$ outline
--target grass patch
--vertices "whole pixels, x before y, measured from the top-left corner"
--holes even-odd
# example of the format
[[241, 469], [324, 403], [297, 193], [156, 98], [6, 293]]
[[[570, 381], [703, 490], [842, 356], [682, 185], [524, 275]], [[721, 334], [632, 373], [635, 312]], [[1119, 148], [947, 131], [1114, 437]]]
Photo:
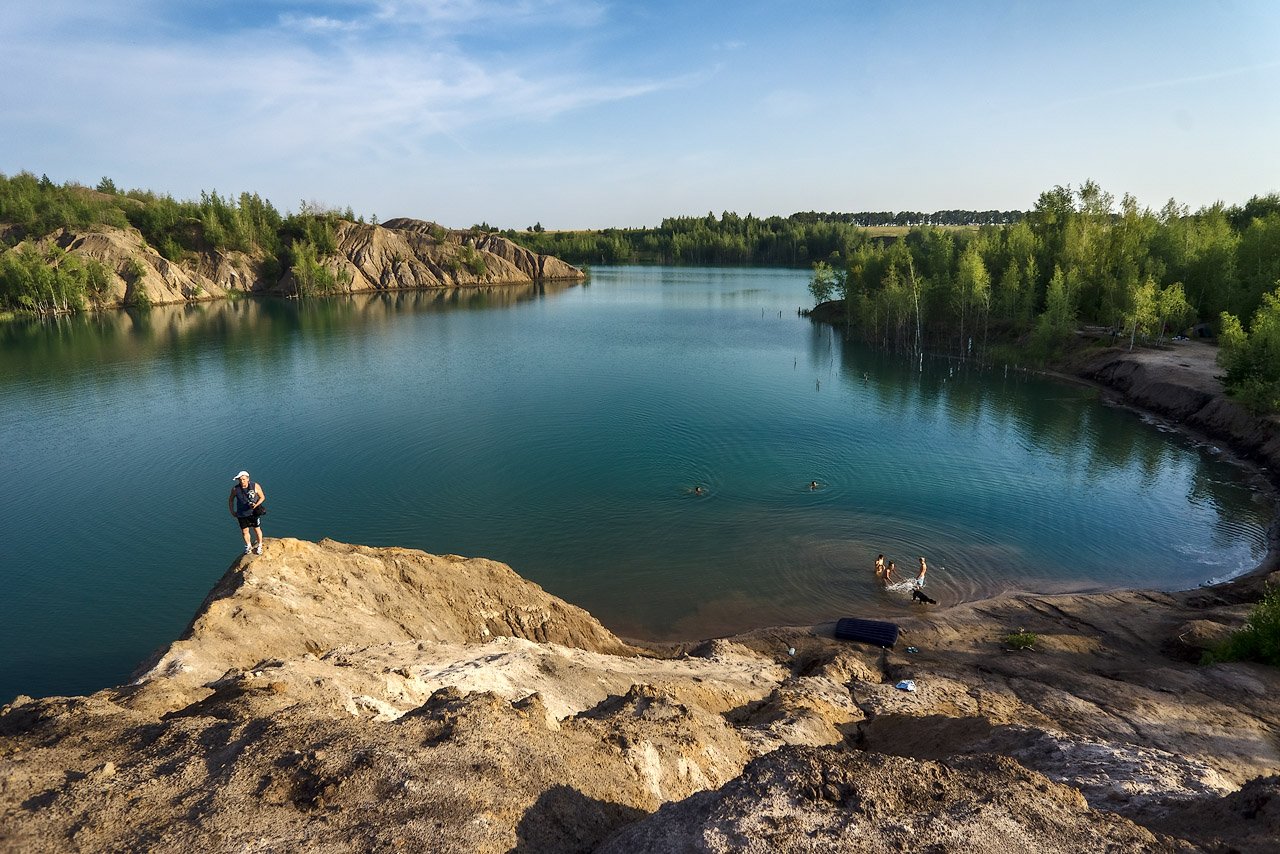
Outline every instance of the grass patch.
[[1236, 632], [1206, 656], [1206, 663], [1233, 661], [1251, 661], [1280, 667], [1280, 586], [1271, 586], [1251, 612], [1244, 627]]
[[1039, 639], [1036, 633], [1020, 629], [1016, 632], [1011, 633], [1005, 636], [1004, 643], [1010, 648], [1014, 650], [1022, 650], [1033, 649]]

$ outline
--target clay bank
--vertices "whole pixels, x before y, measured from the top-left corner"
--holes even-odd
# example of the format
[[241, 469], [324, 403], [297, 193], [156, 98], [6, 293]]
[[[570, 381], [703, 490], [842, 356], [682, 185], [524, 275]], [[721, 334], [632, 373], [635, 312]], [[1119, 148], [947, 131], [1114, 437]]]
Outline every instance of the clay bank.
[[[1240, 622], [1247, 607], [1241, 586], [1176, 594], [1016, 595], [906, 619], [898, 646], [887, 650], [835, 641], [828, 626], [771, 629], [690, 646], [654, 648], [627, 644], [581, 611], [489, 560], [324, 542], [269, 538], [264, 556], [237, 559], [207, 598], [186, 633], [143, 666], [133, 682], [83, 698], [17, 699], [0, 711], [0, 846], [7, 850], [434, 850], [438, 851], [901, 850], [1095, 851], [1115, 846], [1137, 851], [1266, 850], [1280, 831], [1280, 706], [1274, 702], [1280, 674], [1261, 665], [1193, 665], [1198, 643]], [[1020, 627], [1040, 637], [1034, 650], [1010, 651], [1000, 639]]]

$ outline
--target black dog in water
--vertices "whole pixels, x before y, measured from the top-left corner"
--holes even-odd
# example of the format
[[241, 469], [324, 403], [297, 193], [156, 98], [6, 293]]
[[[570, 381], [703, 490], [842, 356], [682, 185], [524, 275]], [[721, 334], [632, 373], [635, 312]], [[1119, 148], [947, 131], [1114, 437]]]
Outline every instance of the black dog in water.
[[918, 588], [912, 590], [911, 598], [915, 601], [918, 601], [927, 604], [937, 604], [936, 600], [931, 598]]

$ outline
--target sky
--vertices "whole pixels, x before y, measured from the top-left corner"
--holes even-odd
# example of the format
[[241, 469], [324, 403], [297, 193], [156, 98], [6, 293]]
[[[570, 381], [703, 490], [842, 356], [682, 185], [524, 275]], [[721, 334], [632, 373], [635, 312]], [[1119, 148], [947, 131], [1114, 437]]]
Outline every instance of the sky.
[[1156, 210], [1171, 198], [1194, 209], [1280, 190], [1280, 4], [1271, 0], [1009, 2], [660, 2], [588, 0], [94, 0], [5, 1], [0, 20], [0, 174], [30, 173], [92, 186], [108, 176], [116, 185], [196, 200], [202, 191], [259, 193], [285, 212], [312, 203], [381, 219], [407, 215], [461, 228], [483, 221], [504, 229], [655, 226], [666, 216], [728, 211], [768, 216], [803, 211], [1030, 209], [1044, 190], [1094, 180], [1118, 198], [1127, 192]]

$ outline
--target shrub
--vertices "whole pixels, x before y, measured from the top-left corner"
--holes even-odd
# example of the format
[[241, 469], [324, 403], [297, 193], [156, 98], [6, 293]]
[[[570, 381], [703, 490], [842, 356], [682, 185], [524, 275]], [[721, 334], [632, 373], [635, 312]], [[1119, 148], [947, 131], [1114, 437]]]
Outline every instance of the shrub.
[[1244, 627], [1234, 633], [1207, 657], [1209, 663], [1216, 661], [1252, 661], [1280, 667], [1280, 586], [1270, 586], [1261, 600], [1251, 612]]
[[1017, 632], [1010, 633], [1003, 639], [1006, 645], [1015, 650], [1023, 650], [1032, 649], [1038, 641], [1038, 635], [1033, 632], [1026, 631], [1020, 628]]
[[466, 244], [463, 249], [462, 256], [462, 262], [466, 267], [474, 276], [479, 277], [483, 276], [487, 270], [486, 263], [482, 255], [470, 244]]
[[135, 280], [130, 287], [126, 298], [123, 304], [130, 307], [140, 309], [149, 309], [151, 306], [151, 300], [149, 295], [143, 286], [140, 280]]

